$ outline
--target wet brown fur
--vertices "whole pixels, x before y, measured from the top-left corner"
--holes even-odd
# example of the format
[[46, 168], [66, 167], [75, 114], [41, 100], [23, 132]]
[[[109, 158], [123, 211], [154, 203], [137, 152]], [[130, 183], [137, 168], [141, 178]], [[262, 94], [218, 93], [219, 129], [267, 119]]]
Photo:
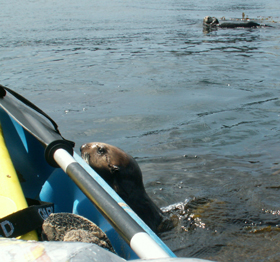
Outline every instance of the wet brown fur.
[[163, 217], [161, 210], [157, 207], [147, 194], [145, 190], [142, 177], [142, 173], [135, 159], [131, 156], [127, 154], [122, 150], [114, 146], [108, 144], [97, 142], [93, 142], [82, 145], [80, 149], [82, 158], [102, 177], [135, 212], [154, 232], [158, 232], [159, 225], [162, 221]]

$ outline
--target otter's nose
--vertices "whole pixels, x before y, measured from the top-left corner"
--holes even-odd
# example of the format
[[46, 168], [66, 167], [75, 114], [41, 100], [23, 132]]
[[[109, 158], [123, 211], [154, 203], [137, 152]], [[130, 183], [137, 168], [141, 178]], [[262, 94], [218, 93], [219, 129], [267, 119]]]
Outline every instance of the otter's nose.
[[86, 153], [82, 153], [81, 156], [83, 160], [84, 158], [84, 161], [88, 164], [89, 164], [90, 156], [90, 154]]
[[80, 152], [83, 152], [81, 151], [89, 147], [88, 143], [84, 144], [80, 147]]

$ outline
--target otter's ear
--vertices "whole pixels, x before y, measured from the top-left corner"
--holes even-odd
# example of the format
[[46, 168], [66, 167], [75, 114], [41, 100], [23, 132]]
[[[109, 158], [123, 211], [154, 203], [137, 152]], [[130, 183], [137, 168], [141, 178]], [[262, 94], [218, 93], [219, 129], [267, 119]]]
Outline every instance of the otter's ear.
[[120, 170], [118, 166], [114, 165], [109, 165], [110, 171], [112, 174], [119, 172], [119, 170]]

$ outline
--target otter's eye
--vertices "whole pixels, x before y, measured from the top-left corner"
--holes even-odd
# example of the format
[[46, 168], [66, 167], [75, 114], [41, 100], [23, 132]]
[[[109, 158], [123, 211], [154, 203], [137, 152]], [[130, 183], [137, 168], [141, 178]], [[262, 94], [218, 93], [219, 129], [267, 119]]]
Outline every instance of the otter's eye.
[[98, 147], [97, 149], [97, 153], [101, 155], [105, 153], [105, 151], [104, 147]]

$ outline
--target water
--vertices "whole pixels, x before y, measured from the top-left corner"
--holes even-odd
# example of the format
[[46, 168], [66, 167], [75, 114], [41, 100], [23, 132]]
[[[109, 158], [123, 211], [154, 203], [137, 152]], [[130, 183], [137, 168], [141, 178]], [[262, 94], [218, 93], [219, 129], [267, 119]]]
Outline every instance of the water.
[[[137, 158], [143, 173], [145, 185], [148, 193], [160, 207], [188, 199], [194, 199], [188, 212], [195, 218], [195, 222], [185, 230], [176, 228], [160, 236], [178, 256], [208, 258], [219, 261], [278, 261], [280, 256], [279, 217], [279, 169], [280, 64], [279, 60], [280, 50], [280, 2], [275, 0], [261, 1], [175, 1], [96, 1], [12, 0], [8, 2], [0, 1], [1, 15], [0, 53], [1, 83], [19, 92], [44, 110], [56, 120], [64, 137], [75, 141], [77, 150], [85, 142], [100, 141], [116, 145]], [[241, 18], [243, 11], [248, 17], [273, 26], [255, 29], [219, 30], [205, 34], [202, 29], [202, 20], [207, 15], [219, 18]]]

